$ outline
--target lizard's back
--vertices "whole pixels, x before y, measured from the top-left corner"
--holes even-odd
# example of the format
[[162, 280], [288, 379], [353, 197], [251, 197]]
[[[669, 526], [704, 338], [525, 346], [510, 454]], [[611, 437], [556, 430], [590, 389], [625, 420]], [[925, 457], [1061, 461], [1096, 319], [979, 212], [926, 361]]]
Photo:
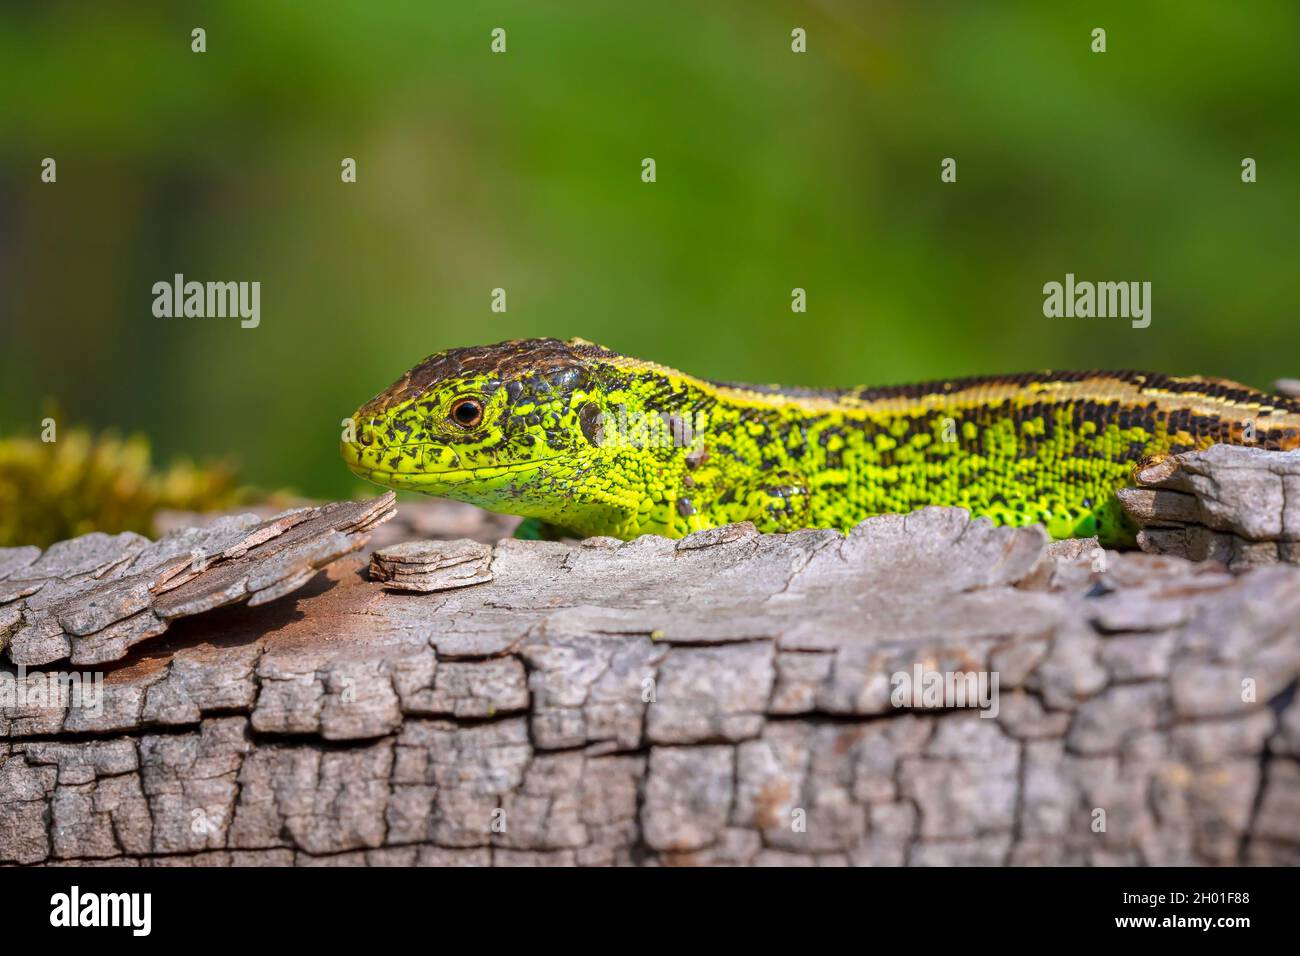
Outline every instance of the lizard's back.
[[818, 390], [708, 382], [741, 427], [713, 431], [725, 454], [775, 474], [799, 476], [807, 483], [809, 517], [815, 526], [849, 527], [870, 514], [908, 511], [930, 504], [957, 505], [1005, 524], [1044, 523], [1055, 537], [1096, 534], [1112, 544], [1131, 538], [1113, 493], [1130, 481], [1133, 467], [1145, 458], [1227, 443], [1286, 450], [1300, 446], [1300, 403], [1221, 379], [1166, 376], [1154, 372], [1089, 372], [1031, 373], [847, 390]]

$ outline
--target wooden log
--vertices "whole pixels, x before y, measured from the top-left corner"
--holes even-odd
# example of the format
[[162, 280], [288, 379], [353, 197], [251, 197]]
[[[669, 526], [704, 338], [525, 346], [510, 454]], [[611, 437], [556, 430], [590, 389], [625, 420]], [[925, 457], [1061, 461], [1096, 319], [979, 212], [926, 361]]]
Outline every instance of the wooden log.
[[1136, 487], [1119, 491], [1120, 498], [1126, 510], [1142, 528], [1138, 538], [1139, 547], [1152, 553], [1177, 555], [1199, 561], [1214, 560], [1236, 569], [1279, 563], [1300, 564], [1300, 451], [1284, 453], [1249, 447], [1218, 445], [1207, 450], [1166, 458], [1135, 474]]
[[[303, 583], [303, 572], [326, 553], [307, 548], [216, 582], [144, 594], [126, 587], [151, 544], [133, 540], [0, 554], [0, 588], [23, 608], [0, 683], [0, 862], [125, 864], [740, 865], [1300, 863], [1300, 702], [1300, 569], [1280, 564], [1237, 573], [1175, 557], [1104, 551], [1093, 541], [1049, 543], [1041, 528], [1001, 529], [951, 508], [869, 519], [847, 536], [821, 530], [762, 536], [745, 524], [671, 540], [503, 541], [492, 518], [476, 533], [457, 512], [456, 541], [433, 541], [428, 511], [404, 504], [379, 554], [347, 553]], [[89, 673], [51, 640], [15, 640], [37, 594], [93, 575], [113, 610], [38, 602], [75, 654], [100, 623], [144, 602], [180, 609], [164, 634], [131, 645], [103, 666], [102, 694], [56, 700], [57, 677]], [[391, 507], [344, 505], [361, 523], [312, 533], [311, 542], [357, 532]], [[904, 677], [930, 688], [948, 678], [948, 696], [911, 695]], [[282, 587], [297, 588], [263, 604], [239, 599]], [[35, 573], [64, 573], [24, 596]], [[419, 541], [397, 548], [391, 538], [419, 527]], [[237, 535], [220, 521], [208, 535]], [[237, 534], [271, 534], [254, 523]]]

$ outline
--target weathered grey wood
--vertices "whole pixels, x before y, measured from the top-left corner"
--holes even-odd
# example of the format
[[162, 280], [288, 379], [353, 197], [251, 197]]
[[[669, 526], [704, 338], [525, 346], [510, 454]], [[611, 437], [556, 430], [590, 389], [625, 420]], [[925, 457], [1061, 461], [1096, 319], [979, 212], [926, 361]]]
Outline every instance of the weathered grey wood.
[[1173, 554], [1197, 560], [1218, 560], [1235, 569], [1275, 563], [1300, 563], [1300, 451], [1282, 453], [1251, 447], [1216, 445], [1207, 450], [1164, 459], [1137, 473], [1135, 488], [1121, 490], [1120, 497], [1127, 511], [1140, 524], [1139, 546], [1152, 553]]
[[0, 648], [14, 665], [39, 666], [66, 659], [77, 665], [101, 664], [123, 658], [134, 644], [165, 633], [171, 621], [242, 601], [256, 606], [288, 594], [307, 583], [320, 568], [366, 544], [371, 529], [392, 517], [394, 497], [391, 493], [366, 502], [337, 503], [291, 511], [262, 520], [253, 514], [223, 518], [203, 528], [180, 529], [153, 543], [139, 535], [94, 533], [54, 545], [43, 553], [31, 548], [0, 549]]
[[[1300, 702], [1300, 569], [1280, 564], [1236, 574], [1172, 557], [1100, 551], [1095, 542], [1048, 543], [1040, 528], [999, 529], [951, 508], [870, 519], [846, 537], [827, 531], [765, 536], [742, 524], [680, 540], [490, 543], [423, 541], [374, 556], [375, 580], [362, 553], [339, 558], [293, 594], [268, 603], [200, 610], [240, 589], [198, 577], [166, 607], [191, 614], [171, 619], [165, 642], [133, 646], [107, 675], [102, 706], [0, 703], [0, 862], [494, 865], [607, 864], [1300, 863]], [[967, 709], [898, 708], [890, 698], [893, 674], [925, 670], [991, 672], [999, 678], [996, 718]], [[50, 566], [123, 582], [151, 545], [129, 540], [40, 557]], [[140, 605], [140, 593], [125, 585], [112, 591], [113, 615]], [[55, 618], [84, 630], [100, 622], [87, 607]], [[287, 581], [316, 554], [276, 567], [267, 580]], [[421, 594], [394, 590], [394, 574], [432, 589]], [[495, 537], [461, 525], [449, 537]], [[9, 563], [27, 569], [39, 560], [23, 553]], [[48, 678], [49, 668], [23, 676], [28, 684]], [[223, 525], [212, 538], [249, 533]]]
[[[373, 528], [369, 548], [378, 549], [409, 541], [469, 538], [490, 543], [511, 536], [520, 521], [518, 517], [487, 512], [465, 503], [421, 496], [412, 496], [403, 502], [399, 512], [391, 521]], [[214, 521], [214, 515], [194, 512], [167, 511], [155, 517], [155, 534], [162, 535], [208, 525]], [[261, 519], [273, 518], [279, 511], [262, 505], [250, 511]], [[0, 580], [4, 579], [4, 567], [0, 563]], [[312, 502], [302, 502], [304, 508]]]
[[370, 579], [385, 582], [392, 591], [434, 592], [483, 583], [492, 579], [491, 564], [492, 548], [486, 544], [465, 539], [459, 539], [449, 542], [409, 542], [377, 550], [371, 557]]

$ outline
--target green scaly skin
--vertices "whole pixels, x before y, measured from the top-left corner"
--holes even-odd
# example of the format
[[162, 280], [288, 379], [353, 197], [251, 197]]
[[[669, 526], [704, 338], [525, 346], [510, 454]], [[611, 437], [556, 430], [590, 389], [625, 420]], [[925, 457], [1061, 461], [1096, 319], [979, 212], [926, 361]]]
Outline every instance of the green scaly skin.
[[1300, 404], [1223, 380], [1129, 372], [1038, 373], [879, 388], [832, 391], [714, 383], [577, 340], [536, 339], [451, 350], [430, 357], [354, 413], [355, 435], [344, 436], [342, 454], [352, 471], [378, 484], [466, 501], [490, 510], [524, 516], [573, 536], [609, 535], [626, 540], [648, 532], [677, 538], [694, 531], [749, 519], [762, 531], [789, 531], [806, 527], [847, 530], [873, 514], [907, 512], [926, 505], [958, 505], [1000, 524], [1042, 523], [1055, 538], [1096, 535], [1108, 546], [1131, 544], [1133, 532], [1115, 498], [1140, 462], [1221, 442], [1287, 450], [1300, 444]]

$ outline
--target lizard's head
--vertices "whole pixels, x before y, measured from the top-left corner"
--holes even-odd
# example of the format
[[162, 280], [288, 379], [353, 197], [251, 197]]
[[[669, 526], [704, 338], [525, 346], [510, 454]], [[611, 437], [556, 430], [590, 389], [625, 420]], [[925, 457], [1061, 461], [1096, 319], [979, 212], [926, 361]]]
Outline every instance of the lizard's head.
[[601, 446], [602, 357], [614, 354], [582, 340], [533, 339], [445, 351], [429, 357], [355, 412], [342, 441], [342, 456], [354, 473], [382, 485], [460, 499], [498, 511], [563, 522], [565, 509], [575, 506], [575, 488]]

